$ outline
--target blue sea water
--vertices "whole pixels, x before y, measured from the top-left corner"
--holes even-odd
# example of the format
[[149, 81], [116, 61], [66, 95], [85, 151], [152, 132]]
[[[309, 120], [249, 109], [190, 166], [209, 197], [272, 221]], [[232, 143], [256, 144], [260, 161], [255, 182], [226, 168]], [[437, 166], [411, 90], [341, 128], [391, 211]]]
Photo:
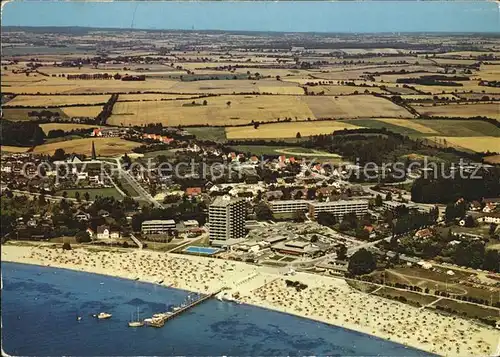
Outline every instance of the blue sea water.
[[[160, 287], [156, 285], [99, 275], [61, 269], [2, 262], [3, 289], [1, 305], [3, 329], [2, 334], [2, 347], [8, 354], [28, 356], [111, 356], [115, 355], [128, 356], [138, 355], [147, 356], [184, 355], [188, 356], [219, 355], [259, 356], [280, 355], [302, 355], [425, 356], [429, 354], [367, 335], [293, 316], [247, 305], [210, 300], [169, 321], [163, 328], [128, 328], [127, 323], [139, 307], [142, 318], [165, 310], [165, 305], [180, 304], [189, 293], [182, 290]], [[97, 320], [89, 315], [102, 311], [113, 313], [110, 320]], [[76, 321], [76, 316], [84, 316], [80, 322]]]
[[2, 9], [2, 26], [68, 26], [145, 29], [225, 30], [297, 32], [491, 32], [496, 33], [500, 32], [500, 6], [493, 1], [432, 1], [216, 1], [112, 1], [100, 2], [78, 1], [15, 1], [7, 3]]

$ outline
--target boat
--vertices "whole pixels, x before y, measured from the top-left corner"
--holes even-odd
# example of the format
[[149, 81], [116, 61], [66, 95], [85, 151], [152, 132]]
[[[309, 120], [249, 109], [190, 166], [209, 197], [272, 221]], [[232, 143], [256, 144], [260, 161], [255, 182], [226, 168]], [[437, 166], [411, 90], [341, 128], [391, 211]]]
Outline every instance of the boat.
[[82, 319], [81, 315], [80, 317], [79, 315], [77, 318], [77, 321], [81, 321]]
[[157, 328], [163, 327], [165, 324], [165, 319], [157, 318], [152, 318], [148, 323], [149, 326]]
[[102, 312], [97, 315], [98, 320], [99, 319], [108, 319], [112, 317], [112, 314], [107, 313], [103, 312]]
[[139, 315], [139, 310], [137, 307], [137, 318], [134, 322], [131, 318], [131, 321], [128, 322], [128, 326], [131, 327], [140, 327], [144, 326], [144, 322], [140, 320]]

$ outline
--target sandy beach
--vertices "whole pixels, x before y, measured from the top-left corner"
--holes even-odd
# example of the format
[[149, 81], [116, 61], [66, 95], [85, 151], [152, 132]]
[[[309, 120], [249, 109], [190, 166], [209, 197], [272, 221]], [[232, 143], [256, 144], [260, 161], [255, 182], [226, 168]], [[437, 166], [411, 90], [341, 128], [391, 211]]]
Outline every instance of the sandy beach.
[[[118, 249], [111, 251], [102, 249], [78, 248], [68, 251], [51, 246], [9, 245], [2, 245], [2, 260], [14, 262], [71, 269], [144, 281], [187, 290], [205, 293], [212, 292], [224, 287], [226, 296], [237, 295], [239, 301], [261, 307], [284, 312], [354, 330], [445, 356], [494, 356], [500, 341], [500, 331], [457, 316], [447, 316], [427, 309], [423, 310], [401, 303], [366, 294], [352, 288], [342, 279], [304, 273], [298, 273], [293, 276], [284, 276], [282, 270], [211, 258], [146, 251]], [[307, 288], [299, 292], [293, 287], [287, 287], [285, 279], [307, 283]]]

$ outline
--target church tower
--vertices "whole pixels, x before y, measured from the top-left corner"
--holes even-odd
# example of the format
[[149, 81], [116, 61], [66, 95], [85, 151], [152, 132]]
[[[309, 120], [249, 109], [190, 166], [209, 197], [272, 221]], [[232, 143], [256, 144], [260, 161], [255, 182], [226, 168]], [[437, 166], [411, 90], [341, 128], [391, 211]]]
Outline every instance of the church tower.
[[92, 141], [92, 145], [91, 158], [92, 160], [96, 160], [97, 156], [96, 157], [96, 152], [95, 148], [94, 141]]

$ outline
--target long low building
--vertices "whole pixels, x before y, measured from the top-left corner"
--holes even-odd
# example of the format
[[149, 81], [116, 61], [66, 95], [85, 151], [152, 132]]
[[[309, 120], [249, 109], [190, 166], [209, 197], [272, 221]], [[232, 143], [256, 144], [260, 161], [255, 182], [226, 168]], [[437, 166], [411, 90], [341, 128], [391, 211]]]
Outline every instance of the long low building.
[[313, 201], [303, 200], [275, 200], [273, 201], [269, 201], [269, 207], [272, 213], [291, 213], [299, 211], [308, 211], [308, 205]]
[[143, 222], [141, 226], [141, 230], [143, 234], [165, 234], [176, 229], [176, 224], [174, 220], [148, 220]]
[[337, 200], [339, 201], [323, 202], [313, 202], [309, 204], [309, 213], [310, 217], [316, 219], [319, 212], [327, 212], [333, 214], [334, 216], [341, 217], [348, 213], [354, 213], [358, 216], [362, 216], [364, 214], [368, 212], [368, 200]]

